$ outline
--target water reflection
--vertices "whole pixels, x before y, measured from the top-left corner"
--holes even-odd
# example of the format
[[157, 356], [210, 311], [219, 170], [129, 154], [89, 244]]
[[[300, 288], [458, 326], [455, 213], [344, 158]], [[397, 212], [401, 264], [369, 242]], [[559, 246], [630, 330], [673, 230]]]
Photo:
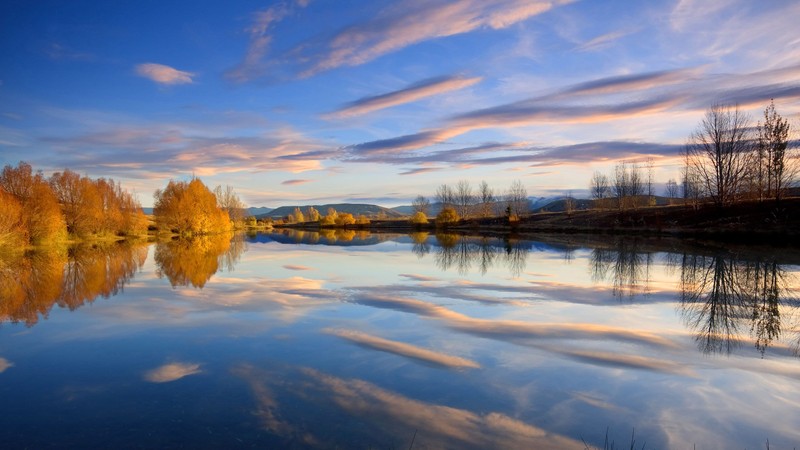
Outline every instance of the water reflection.
[[596, 283], [611, 279], [612, 292], [617, 299], [631, 298], [637, 295], [648, 295], [650, 291], [650, 275], [654, 257], [654, 253], [643, 251], [639, 241], [635, 238], [616, 238], [610, 247], [606, 246], [593, 248], [589, 259], [592, 278]]
[[[251, 364], [241, 364], [231, 369], [232, 373], [246, 383], [251, 390], [255, 402], [253, 414], [259, 418], [263, 428], [281, 438], [280, 447], [328, 448], [411, 448], [445, 448], [474, 449], [498, 448], [582, 449], [587, 447], [580, 441], [552, 432], [498, 411], [477, 412], [432, 401], [416, 399], [358, 378], [343, 378], [308, 367], [285, 367], [279, 372], [274, 369], [263, 369]], [[304, 426], [310, 418], [324, 419], [332, 431], [315, 429]], [[306, 412], [299, 418], [298, 411]]]
[[[729, 353], [742, 344], [742, 338], [749, 333], [757, 349], [763, 354], [774, 341], [780, 339], [782, 332], [781, 305], [795, 301], [791, 287], [794, 280], [783, 267], [774, 260], [743, 260], [733, 256], [717, 254], [710, 256], [683, 254], [680, 281], [681, 298], [680, 308], [686, 324], [696, 332], [696, 340], [701, 351], [705, 353]], [[796, 342], [793, 353], [798, 354]]]
[[[525, 268], [527, 258], [530, 247], [530, 242], [509, 238], [501, 240], [496, 238], [484, 237], [470, 237], [453, 234], [437, 233], [435, 237], [437, 246], [434, 255], [434, 262], [441, 270], [446, 271], [455, 268], [459, 274], [466, 275], [472, 269], [473, 265], [477, 265], [477, 270], [484, 276], [490, 268], [496, 264], [501, 263], [507, 266], [512, 276], [518, 277]], [[421, 257], [420, 253], [416, 253]]]
[[203, 288], [210, 278], [220, 269], [231, 271], [246, 250], [247, 245], [242, 235], [224, 234], [200, 236], [189, 239], [175, 239], [157, 243], [155, 250], [155, 261], [158, 268], [156, 273], [160, 277], [167, 277], [173, 287], [190, 285], [197, 288]]
[[41, 318], [46, 318], [53, 304], [74, 310], [87, 303], [91, 303], [98, 297], [108, 298], [118, 293], [143, 265], [147, 256], [147, 243], [120, 243], [97, 246], [84, 246], [50, 249], [15, 255], [6, 255], [0, 259], [0, 321], [23, 322], [29, 326], [36, 324]]

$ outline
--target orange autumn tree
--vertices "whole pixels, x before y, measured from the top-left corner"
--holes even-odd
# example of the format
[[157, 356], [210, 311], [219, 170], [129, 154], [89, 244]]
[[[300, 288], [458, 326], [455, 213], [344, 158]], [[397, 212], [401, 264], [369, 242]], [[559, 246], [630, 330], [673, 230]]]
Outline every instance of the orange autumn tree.
[[94, 180], [67, 169], [62, 172], [56, 172], [50, 178], [50, 185], [62, 209], [68, 232], [80, 236], [102, 233], [109, 233], [117, 235], [133, 235], [147, 233], [147, 220], [138, 201], [128, 192], [122, 189], [120, 185], [110, 179], [101, 178]]
[[3, 203], [11, 205], [18, 203], [21, 209], [17, 228], [27, 237], [27, 241], [18, 243], [23, 246], [30, 244], [49, 244], [63, 239], [66, 235], [66, 225], [57, 199], [41, 172], [34, 174], [30, 165], [21, 161], [16, 168], [6, 164], [0, 175], [0, 189], [11, 196], [13, 201], [4, 195]]
[[154, 195], [155, 202], [153, 211], [158, 228], [163, 231], [169, 231], [184, 235], [198, 235], [222, 232], [230, 230], [232, 226], [228, 213], [219, 207], [216, 196], [197, 177], [188, 182], [170, 180], [167, 186], [162, 190], [157, 190]]

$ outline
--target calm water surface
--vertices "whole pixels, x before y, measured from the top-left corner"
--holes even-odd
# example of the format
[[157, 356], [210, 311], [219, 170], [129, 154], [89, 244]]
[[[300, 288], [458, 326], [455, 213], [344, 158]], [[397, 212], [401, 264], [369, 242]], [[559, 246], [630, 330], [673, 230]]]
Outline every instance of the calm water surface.
[[800, 447], [800, 277], [796, 251], [747, 247], [727, 249], [676, 242], [613, 238], [549, 238], [539, 241], [442, 235], [384, 235], [348, 233], [284, 233], [82, 248], [0, 259], [0, 446], [5, 448], [86, 447], [285, 448], [570, 448], [603, 447], [606, 431], [618, 448], [629, 447], [633, 429], [637, 448], [763, 448], [768, 438], [771, 449]]

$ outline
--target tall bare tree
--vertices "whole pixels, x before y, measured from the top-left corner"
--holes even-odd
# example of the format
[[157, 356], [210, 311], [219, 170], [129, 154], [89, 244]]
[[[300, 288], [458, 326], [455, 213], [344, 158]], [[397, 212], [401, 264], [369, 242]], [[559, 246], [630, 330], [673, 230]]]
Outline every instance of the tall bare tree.
[[493, 211], [493, 206], [496, 201], [495, 195], [493, 190], [484, 179], [479, 186], [479, 191], [478, 195], [480, 199], [480, 213], [481, 217], [486, 218], [491, 216]]
[[440, 204], [441, 208], [450, 207], [454, 206], [455, 200], [454, 190], [445, 184], [441, 184], [437, 189], [435, 193], [436, 202]]
[[511, 185], [506, 195], [507, 209], [509, 216], [513, 216], [518, 218], [527, 213], [529, 209], [529, 204], [527, 196], [527, 191], [526, 189], [520, 180], [515, 180]]
[[773, 198], [779, 201], [792, 179], [796, 174], [796, 166], [791, 159], [787, 159], [787, 150], [789, 146], [789, 136], [791, 128], [787, 120], [778, 114], [774, 106], [774, 100], [764, 110], [764, 123], [758, 123], [757, 158], [757, 172], [755, 176], [760, 199], [767, 198]]
[[609, 181], [607, 176], [598, 171], [595, 171], [590, 182], [590, 189], [591, 195], [595, 202], [596, 207], [603, 207], [605, 200], [608, 196], [610, 191]]
[[455, 205], [460, 217], [465, 219], [469, 218], [472, 207], [474, 205], [475, 199], [470, 183], [466, 180], [460, 180], [457, 184], [455, 190]]
[[707, 194], [716, 206], [727, 205], [739, 199], [747, 179], [750, 168], [755, 163], [752, 150], [752, 134], [749, 117], [737, 107], [713, 105], [706, 113], [704, 118], [698, 128], [689, 138], [685, 150], [689, 173], [697, 176]]
[[430, 205], [430, 201], [425, 197], [419, 194], [412, 202], [412, 206], [414, 213], [421, 212], [427, 216], [429, 213]]
[[218, 206], [223, 210], [227, 212], [231, 220], [235, 224], [240, 225], [243, 223], [245, 216], [245, 204], [240, 199], [232, 186], [228, 185], [224, 186], [218, 185], [214, 190]]

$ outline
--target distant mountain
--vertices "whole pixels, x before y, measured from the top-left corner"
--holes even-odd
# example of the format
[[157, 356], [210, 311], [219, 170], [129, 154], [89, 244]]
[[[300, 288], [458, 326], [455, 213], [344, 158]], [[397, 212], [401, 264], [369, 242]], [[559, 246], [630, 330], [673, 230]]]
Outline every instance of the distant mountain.
[[[273, 210], [272, 208], [264, 207], [250, 207], [246, 209], [246, 216], [256, 216], [266, 214]], [[142, 207], [144, 214], [149, 215], [153, 214], [153, 207]]]
[[308, 205], [302, 205], [282, 206], [263, 214], [257, 215], [256, 218], [278, 218], [287, 216], [294, 213], [295, 208], [300, 208], [304, 215], [311, 205], [322, 214], [324, 216], [329, 208], [333, 208], [338, 212], [350, 213], [355, 216], [364, 215], [370, 218], [376, 218], [382, 215], [387, 218], [399, 218], [405, 215], [391, 209], [371, 204], [364, 204], [342, 203], [340, 204]]
[[274, 208], [264, 207], [251, 207], [247, 208], [247, 215], [250, 216], [257, 216], [266, 214], [274, 210], [272, 209]]

